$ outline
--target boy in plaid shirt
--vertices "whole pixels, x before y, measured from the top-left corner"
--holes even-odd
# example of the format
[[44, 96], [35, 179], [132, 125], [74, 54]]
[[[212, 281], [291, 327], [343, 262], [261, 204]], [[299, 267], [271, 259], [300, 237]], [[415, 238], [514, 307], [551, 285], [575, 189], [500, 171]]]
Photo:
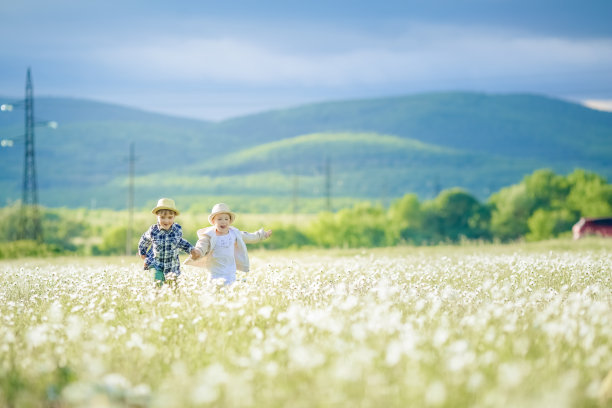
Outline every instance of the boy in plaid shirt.
[[174, 222], [175, 216], [180, 214], [175, 205], [173, 199], [163, 198], [159, 200], [157, 205], [151, 212], [157, 216], [158, 222], [150, 227], [141, 237], [138, 245], [140, 257], [145, 261], [144, 265], [145, 269], [151, 269], [155, 271], [154, 279], [160, 287], [167, 277], [180, 275], [179, 248], [193, 257], [198, 258], [200, 254], [189, 242], [182, 237], [182, 229], [180, 225]]

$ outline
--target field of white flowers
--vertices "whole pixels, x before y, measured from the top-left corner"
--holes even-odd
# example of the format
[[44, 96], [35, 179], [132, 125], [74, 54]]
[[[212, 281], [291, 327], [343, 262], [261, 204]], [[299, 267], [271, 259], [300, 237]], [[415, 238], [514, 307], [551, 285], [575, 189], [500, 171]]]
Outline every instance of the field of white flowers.
[[352, 251], [252, 252], [253, 271], [232, 287], [221, 290], [197, 270], [185, 268], [177, 286], [157, 289], [135, 259], [73, 258], [0, 262], [0, 406], [29, 407], [189, 407], [203, 406], [260, 407], [587, 407], [610, 406], [604, 379], [612, 367], [612, 253], [609, 241], [597, 241], [596, 245], [569, 244], [555, 249], [545, 245], [475, 246]]

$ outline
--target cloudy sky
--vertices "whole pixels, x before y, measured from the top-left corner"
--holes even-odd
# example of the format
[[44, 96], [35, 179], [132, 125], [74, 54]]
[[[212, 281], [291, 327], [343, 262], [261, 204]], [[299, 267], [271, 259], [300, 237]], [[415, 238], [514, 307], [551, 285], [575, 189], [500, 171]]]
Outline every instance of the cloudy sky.
[[492, 93], [531, 92], [577, 101], [594, 101], [612, 108], [612, 0], [287, 0], [218, 1], [196, 0], [159, 1], [155, 0], [0, 0], [0, 95], [23, 97], [26, 69], [31, 66], [35, 95], [86, 98], [175, 115], [212, 120], [321, 101], [390, 96], [436, 91], [479, 91]]

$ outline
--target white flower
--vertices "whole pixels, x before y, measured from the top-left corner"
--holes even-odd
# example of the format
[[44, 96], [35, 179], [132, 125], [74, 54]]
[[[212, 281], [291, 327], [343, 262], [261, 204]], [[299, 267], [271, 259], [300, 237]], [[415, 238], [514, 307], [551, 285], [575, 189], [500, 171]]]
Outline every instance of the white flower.
[[32, 347], [37, 347], [42, 345], [47, 342], [48, 338], [48, 332], [49, 328], [47, 324], [41, 324], [32, 328], [27, 332], [26, 337], [28, 344]]
[[274, 309], [270, 306], [264, 306], [260, 308], [257, 313], [265, 319], [269, 319]]
[[126, 347], [129, 348], [136, 348], [143, 349], [144, 347], [144, 343], [142, 337], [137, 333], [133, 333], [130, 335], [130, 339], [126, 342]]
[[392, 340], [387, 346], [385, 357], [385, 363], [389, 366], [393, 366], [397, 364], [400, 360], [403, 354], [403, 348], [401, 342], [397, 340]]
[[83, 322], [81, 318], [77, 315], [70, 315], [67, 319], [66, 329], [65, 327], [67, 338], [72, 341], [77, 340], [80, 336], [82, 332], [83, 326]]
[[110, 310], [102, 314], [102, 319], [106, 322], [110, 321], [115, 319], [115, 315], [114, 310]]
[[216, 401], [219, 396], [219, 392], [216, 386], [202, 382], [199, 382], [193, 389], [191, 393], [191, 401], [195, 404], [208, 404]]
[[447, 398], [445, 385], [439, 381], [435, 381], [430, 384], [427, 388], [425, 392], [425, 401], [427, 405], [432, 406], [439, 406], [445, 403]]
[[315, 348], [311, 346], [298, 345], [290, 348], [289, 351], [289, 355], [291, 363], [298, 369], [311, 369], [319, 366], [325, 362], [325, 356]]

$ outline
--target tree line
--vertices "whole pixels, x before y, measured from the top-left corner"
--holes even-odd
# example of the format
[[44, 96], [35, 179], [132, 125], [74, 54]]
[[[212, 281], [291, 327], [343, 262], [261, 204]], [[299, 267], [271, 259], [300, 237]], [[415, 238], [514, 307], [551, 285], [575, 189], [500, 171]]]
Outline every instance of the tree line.
[[[336, 212], [322, 212], [305, 225], [289, 223], [266, 226], [274, 230], [273, 238], [258, 245], [269, 249], [315, 247], [331, 248], [338, 247], [354, 248], [405, 245], [430, 245], [468, 241], [507, 242], [523, 239], [533, 241], [571, 235], [571, 226], [583, 216], [590, 217], [612, 216], [612, 186], [600, 175], [580, 169], [566, 175], [559, 175], [548, 169], [542, 169], [524, 177], [520, 183], [506, 187], [491, 195], [484, 203], [460, 188], [446, 189], [433, 199], [421, 201], [416, 194], [407, 194], [392, 202], [387, 209], [380, 204], [362, 202]], [[93, 226], [84, 209], [58, 211], [42, 210], [45, 243], [15, 241], [19, 218], [19, 209], [16, 205], [0, 209], [0, 214], [5, 221], [0, 224], [0, 258], [71, 253], [89, 255], [103, 255], [124, 254], [126, 246], [126, 227], [121, 225], [110, 226], [99, 223]], [[133, 239], [137, 241], [139, 234], [135, 231]]]
[[490, 196], [486, 202], [479, 202], [474, 196], [459, 188], [445, 190], [432, 200], [420, 201], [416, 194], [408, 194], [393, 202], [388, 209], [369, 203], [360, 203], [351, 208], [341, 210], [335, 213], [322, 213], [307, 226], [274, 227], [274, 238], [263, 243], [264, 247], [275, 248], [309, 246], [326, 247], [368, 247], [393, 246], [401, 244], [418, 245], [433, 245], [443, 243], [456, 243], [466, 240], [508, 242], [523, 239], [533, 241], [571, 235], [571, 228], [582, 216], [589, 217], [612, 216], [612, 186], [600, 175], [580, 169], [566, 176], [557, 174], [548, 169], [541, 169], [527, 176], [519, 183], [502, 189]]

